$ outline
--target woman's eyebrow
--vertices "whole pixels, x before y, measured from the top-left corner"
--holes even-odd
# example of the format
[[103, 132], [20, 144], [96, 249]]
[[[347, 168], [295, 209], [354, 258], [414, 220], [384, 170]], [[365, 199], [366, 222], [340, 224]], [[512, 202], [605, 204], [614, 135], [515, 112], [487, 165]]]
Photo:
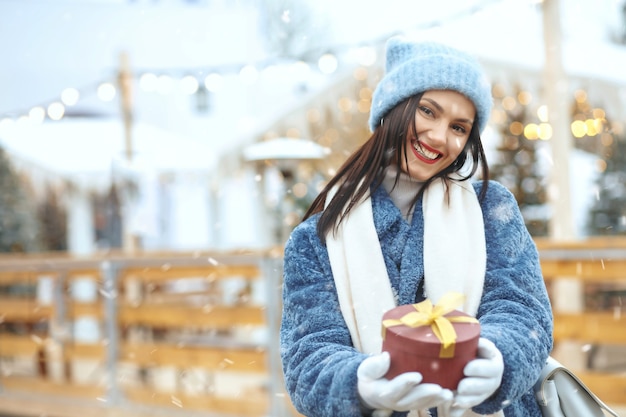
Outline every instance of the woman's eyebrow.
[[429, 98], [422, 98], [426, 101], [427, 101], [433, 105], [438, 111], [443, 112], [443, 108], [434, 100]]

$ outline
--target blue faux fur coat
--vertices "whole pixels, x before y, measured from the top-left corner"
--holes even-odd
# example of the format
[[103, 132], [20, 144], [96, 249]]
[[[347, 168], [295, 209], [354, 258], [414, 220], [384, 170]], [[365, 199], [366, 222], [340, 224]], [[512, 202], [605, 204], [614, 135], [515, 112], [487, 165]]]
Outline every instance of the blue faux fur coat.
[[[490, 414], [504, 408], [506, 417], [542, 417], [531, 389], [552, 347], [552, 314], [534, 243], [525, 226], [517, 204], [511, 193], [499, 183], [490, 182], [487, 195], [481, 204], [484, 219], [487, 250], [487, 268], [481, 304], [477, 316], [481, 324], [481, 336], [493, 341], [503, 355], [505, 366], [501, 387], [493, 396], [473, 409], [479, 414]], [[326, 248], [316, 236], [317, 214], [295, 228], [286, 244], [284, 262], [283, 312], [280, 337], [282, 362], [287, 390], [297, 410], [308, 417], [361, 417], [357, 387], [357, 368], [366, 356], [355, 350], [340, 310]], [[423, 300], [423, 243], [424, 229], [421, 202], [417, 203], [411, 224], [407, 223], [384, 189], [380, 187], [372, 196], [374, 220], [393, 289], [397, 296], [397, 305], [416, 303]], [[446, 261], [455, 262], [452, 252]], [[407, 413], [395, 412], [393, 416], [403, 416]], [[482, 185], [474, 184], [478, 194]]]

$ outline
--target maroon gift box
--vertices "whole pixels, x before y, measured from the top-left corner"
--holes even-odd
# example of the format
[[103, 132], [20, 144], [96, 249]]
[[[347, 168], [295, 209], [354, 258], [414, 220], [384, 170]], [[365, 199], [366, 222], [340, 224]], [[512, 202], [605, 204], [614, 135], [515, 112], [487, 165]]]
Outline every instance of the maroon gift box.
[[[419, 304], [398, 306], [386, 312], [383, 317], [383, 343], [382, 350], [389, 352], [391, 361], [390, 368], [385, 377], [390, 379], [402, 373], [412, 371], [421, 372], [424, 383], [435, 383], [445, 388], [456, 389], [458, 384], [463, 377], [463, 369], [468, 362], [476, 357], [478, 341], [480, 333], [480, 324], [470, 316], [458, 310], [453, 310], [441, 315], [443, 319], [448, 321], [452, 326], [456, 335], [454, 342], [446, 348], [436, 333], [438, 332], [434, 323], [416, 325], [415, 323], [408, 325], [399, 323], [400, 319], [406, 318], [409, 313], [414, 316]], [[432, 307], [428, 299], [425, 303]], [[468, 321], [459, 323], [457, 320]]]

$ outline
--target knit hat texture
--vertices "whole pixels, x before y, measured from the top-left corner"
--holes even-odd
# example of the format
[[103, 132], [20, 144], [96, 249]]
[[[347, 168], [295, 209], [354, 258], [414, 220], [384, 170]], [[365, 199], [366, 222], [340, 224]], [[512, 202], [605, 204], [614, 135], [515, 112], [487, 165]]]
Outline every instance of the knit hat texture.
[[394, 36], [387, 41], [385, 74], [373, 93], [369, 122], [370, 129], [374, 131], [386, 114], [395, 106], [406, 99], [414, 95], [431, 90], [451, 90], [459, 92], [469, 98], [475, 106], [478, 119], [478, 128], [481, 133], [485, 127], [490, 115], [492, 104], [491, 86], [477, 60], [468, 54], [449, 46], [433, 42], [416, 43], [399, 36]]

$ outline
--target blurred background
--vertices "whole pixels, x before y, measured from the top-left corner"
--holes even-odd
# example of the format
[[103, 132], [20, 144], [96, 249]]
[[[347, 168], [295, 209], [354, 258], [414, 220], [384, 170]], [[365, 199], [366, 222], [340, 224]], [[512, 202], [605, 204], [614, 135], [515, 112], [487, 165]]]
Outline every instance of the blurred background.
[[[492, 176], [513, 192], [540, 251], [556, 318], [556, 355], [585, 373], [586, 381], [613, 405], [626, 405], [626, 328], [621, 318], [626, 279], [626, 10], [625, 0], [447, 0], [438, 2], [323, 0], [0, 0], [0, 253], [0, 404], [0, 412], [67, 417], [102, 412], [139, 414], [138, 403], [152, 415], [167, 412], [237, 415], [293, 415], [282, 388], [276, 342], [280, 302], [281, 246], [314, 197], [348, 155], [369, 137], [367, 122], [372, 92], [384, 71], [384, 42], [394, 34], [448, 43], [478, 56], [492, 83], [494, 110], [483, 138]], [[35, 389], [39, 403], [27, 395]], [[76, 409], [75, 395], [84, 402]]]
[[[237, 1], [1, 1], [0, 48], [5, 59], [0, 72], [0, 136], [6, 174], [20, 179], [2, 182], [3, 212], [2, 249], [10, 251], [66, 250], [80, 254], [108, 248], [179, 249], [257, 247], [285, 240], [269, 232], [283, 224], [292, 227], [317, 190], [349, 153], [369, 136], [366, 124], [371, 93], [383, 71], [384, 41], [393, 34], [443, 41], [477, 54], [492, 80], [495, 106], [485, 139], [494, 177], [516, 193], [532, 235], [577, 237], [626, 233], [623, 148], [626, 95], [625, 5], [618, 0], [572, 1], [549, 14], [541, 1], [447, 1], [431, 6], [396, 0], [382, 6], [376, 2], [312, 2], [243, 0]], [[281, 147], [269, 151], [263, 167], [245, 155], [247, 146], [279, 138], [307, 140], [323, 148], [323, 155], [281, 155]], [[293, 176], [285, 179], [273, 159], [305, 159], [290, 169]], [[550, 220], [558, 212], [563, 222], [550, 228]], [[269, 215], [282, 207], [283, 220]]]

